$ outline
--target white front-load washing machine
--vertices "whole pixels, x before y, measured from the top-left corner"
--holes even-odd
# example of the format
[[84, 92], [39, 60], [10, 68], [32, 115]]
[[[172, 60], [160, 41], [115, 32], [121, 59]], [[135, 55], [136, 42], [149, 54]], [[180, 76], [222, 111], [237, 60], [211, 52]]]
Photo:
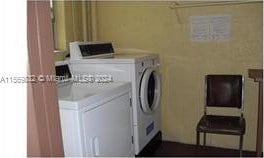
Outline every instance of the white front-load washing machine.
[[113, 53], [113, 49], [112, 46], [106, 43], [88, 42], [72, 42], [70, 46], [71, 59], [70, 60], [72, 72], [76, 75], [95, 75], [110, 78], [113, 82], [124, 81], [132, 82], [132, 103], [134, 135], [135, 154], [137, 155], [156, 137], [161, 139], [160, 116], [161, 81], [159, 69], [159, 58], [157, 54], [154, 54], [129, 50], [119, 50], [119, 53]]

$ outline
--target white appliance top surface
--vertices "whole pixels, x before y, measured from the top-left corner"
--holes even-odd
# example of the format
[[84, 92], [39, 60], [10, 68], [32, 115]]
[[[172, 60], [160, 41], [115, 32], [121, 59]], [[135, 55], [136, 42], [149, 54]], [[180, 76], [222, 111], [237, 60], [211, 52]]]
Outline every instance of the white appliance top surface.
[[69, 62], [74, 63], [135, 63], [143, 61], [149, 59], [154, 59], [158, 57], [158, 55], [157, 54], [149, 53], [133, 53], [129, 52], [125, 51], [127, 52], [123, 52], [113, 53], [110, 58], [108, 53], [105, 58], [103, 57], [99, 58], [95, 58], [85, 59], [86, 58], [80, 59], [74, 59]]
[[117, 59], [134, 59], [141, 58], [154, 55], [155, 54], [148, 53], [150, 54], [144, 53], [145, 54], [141, 53], [114, 53], [112, 58]]
[[69, 109], [74, 109], [76, 110], [86, 106], [90, 106], [92, 108], [97, 106], [101, 104], [107, 100], [107, 98], [110, 99], [116, 97], [117, 94], [128, 92], [131, 88], [131, 86], [129, 82], [122, 82], [100, 83], [78, 83], [68, 82], [66, 83], [61, 83], [57, 85], [58, 94], [59, 102], [59, 106], [60, 108]]

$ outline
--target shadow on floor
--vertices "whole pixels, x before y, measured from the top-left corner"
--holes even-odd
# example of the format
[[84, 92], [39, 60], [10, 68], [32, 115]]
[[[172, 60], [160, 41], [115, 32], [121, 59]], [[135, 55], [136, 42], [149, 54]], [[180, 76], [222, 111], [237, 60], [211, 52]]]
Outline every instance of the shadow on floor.
[[[181, 143], [173, 142], [163, 141], [160, 146], [153, 155], [149, 155], [149, 156], [160, 157], [239, 157], [239, 151], [237, 150], [221, 148], [205, 146], [206, 147], [201, 146], [198, 148], [194, 145], [185, 144]], [[243, 157], [254, 157], [256, 153], [254, 152], [247, 151], [243, 151]]]

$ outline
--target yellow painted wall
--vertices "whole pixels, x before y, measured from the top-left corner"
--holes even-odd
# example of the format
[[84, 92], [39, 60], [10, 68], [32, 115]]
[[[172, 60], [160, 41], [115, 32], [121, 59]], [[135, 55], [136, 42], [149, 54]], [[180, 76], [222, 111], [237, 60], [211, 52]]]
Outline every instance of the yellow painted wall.
[[67, 46], [66, 45], [66, 37], [65, 20], [65, 11], [64, 13], [65, 3], [62, 1], [54, 1], [53, 4], [53, 10], [54, 18], [56, 19], [55, 23], [54, 32], [55, 30], [56, 45], [55, 47], [60, 50], [66, 50]]
[[[257, 111], [257, 86], [252, 80], [247, 78], [247, 70], [250, 68], [262, 68], [262, 4], [258, 3], [254, 4], [189, 8], [179, 9], [180, 24], [174, 11], [169, 8], [170, 2], [97, 2], [97, 13], [98, 39], [114, 41], [115, 47], [124, 47], [144, 49], [159, 53], [161, 60], [161, 68], [163, 84], [162, 109], [162, 131], [166, 140], [176, 141], [186, 143], [195, 143], [195, 129], [197, 122], [203, 114], [203, 80], [205, 75], [211, 73], [228, 73], [241, 74], [245, 75], [245, 117], [247, 122], [244, 143], [244, 148], [248, 150], [254, 150], [255, 146]], [[190, 34], [189, 17], [193, 15], [214, 15], [216, 14], [227, 14], [231, 15], [231, 39], [227, 42], [190, 42]], [[232, 136], [221, 136], [211, 135], [207, 137], [209, 145], [233, 148], [238, 148], [238, 137]], [[234, 114], [236, 111], [225, 110], [228, 114]], [[213, 109], [212, 111], [217, 112]]]
[[66, 25], [66, 42], [68, 43], [74, 41], [79, 41], [83, 40], [82, 30], [82, 2], [80, 1], [65, 1], [65, 15], [66, 21], [65, 19]]
[[[69, 50], [69, 42], [76, 41], [83, 41], [84, 39], [83, 24], [82, 8], [83, 2], [81, 1], [55, 1], [53, 2], [53, 6], [55, 21], [55, 33], [56, 45], [56, 49], [63, 51], [65, 51]], [[89, 15], [90, 5], [89, 7], [90, 2], [85, 2], [86, 7], [87, 11], [86, 17], [88, 22], [87, 21], [88, 24], [90, 19]], [[56, 60], [64, 60], [63, 54], [59, 54], [56, 56]], [[89, 27], [91, 26], [87, 25], [87, 30], [91, 29]], [[88, 31], [88, 37], [90, 37], [91, 36]]]

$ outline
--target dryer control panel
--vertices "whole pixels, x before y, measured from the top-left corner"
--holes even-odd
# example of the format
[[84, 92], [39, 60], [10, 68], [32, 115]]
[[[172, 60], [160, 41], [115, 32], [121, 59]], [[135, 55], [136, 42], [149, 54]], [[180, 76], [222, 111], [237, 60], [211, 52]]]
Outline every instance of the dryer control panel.
[[111, 57], [114, 52], [114, 50], [111, 42], [99, 42], [95, 41], [97, 42], [71, 42], [70, 45], [70, 56], [71, 60], [89, 58], [104, 58]]

